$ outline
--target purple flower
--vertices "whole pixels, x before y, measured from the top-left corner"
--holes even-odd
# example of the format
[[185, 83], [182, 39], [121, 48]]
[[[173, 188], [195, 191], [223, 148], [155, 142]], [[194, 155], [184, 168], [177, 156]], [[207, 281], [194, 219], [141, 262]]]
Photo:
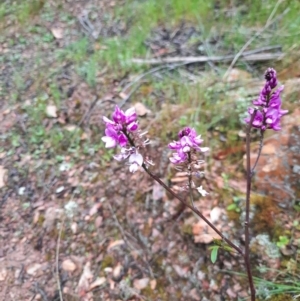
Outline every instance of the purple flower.
[[[257, 100], [253, 100], [253, 105], [258, 106], [252, 125], [254, 127], [262, 130], [271, 129], [277, 131], [281, 129], [280, 124], [280, 118], [289, 111], [285, 110], [281, 110], [281, 100], [280, 95], [284, 88], [283, 86], [280, 87], [275, 91], [272, 90], [277, 87], [277, 78], [276, 71], [272, 68], [268, 68], [265, 75], [266, 82]], [[249, 123], [254, 110], [252, 107], [247, 110], [251, 117], [246, 118], [244, 122]]]
[[115, 159], [119, 161], [128, 159], [129, 167], [130, 172], [134, 172], [138, 170], [140, 166], [147, 166], [153, 164], [148, 158], [144, 159], [143, 155], [139, 153], [139, 151], [145, 149], [146, 145], [150, 143], [148, 139], [144, 140], [143, 137], [147, 132], [141, 133], [138, 130], [137, 115], [134, 108], [131, 108], [124, 112], [117, 106], [116, 106], [111, 119], [104, 116], [103, 119], [105, 123], [106, 127], [105, 132], [105, 136], [101, 138], [104, 143], [105, 141], [105, 148], [111, 148], [119, 145], [121, 146], [121, 150], [120, 154], [114, 156], [114, 160]]
[[174, 141], [169, 144], [169, 148], [173, 150], [176, 150], [176, 153], [173, 153], [173, 157], [170, 158], [170, 161], [175, 164], [178, 164], [186, 161], [188, 157], [187, 154], [188, 153], [192, 151], [199, 151], [204, 152], [208, 150], [208, 148], [207, 147], [203, 148], [200, 147], [200, 144], [204, 141], [201, 139], [201, 135], [197, 135], [196, 131], [193, 128], [187, 127], [185, 128], [179, 132], [178, 137], [179, 137], [179, 141]]
[[278, 109], [272, 108], [268, 108], [267, 110], [266, 108], [265, 119], [265, 123], [269, 126], [267, 127], [276, 131], [280, 130], [281, 129], [279, 124], [280, 120], [280, 117]]
[[272, 89], [276, 87], [277, 85], [277, 74], [275, 70], [276, 69], [271, 68], [268, 68], [265, 73], [265, 78], [267, 82], [271, 88]]
[[[264, 117], [261, 111], [257, 111], [253, 121], [252, 126], [256, 128], [261, 128], [263, 124], [264, 118]], [[252, 108], [248, 108], [248, 112], [250, 115], [251, 116], [246, 119], [245, 118], [246, 123], [249, 123], [250, 121], [250, 119], [254, 111], [254, 109]]]
[[187, 154], [182, 151], [182, 149], [178, 149], [176, 153], [173, 153], [171, 159], [170, 157], [170, 161], [174, 164], [179, 164], [186, 161], [188, 157]]
[[112, 148], [118, 145], [118, 143], [121, 147], [126, 146], [127, 142], [127, 139], [123, 132], [119, 132], [119, 133], [115, 130], [113, 126], [107, 126], [105, 132], [106, 136], [102, 137], [102, 141], [105, 142], [105, 147], [108, 148]]
[[280, 123], [280, 118], [288, 112], [287, 110], [281, 110], [279, 106], [279, 108], [274, 108], [270, 107], [267, 109], [265, 109], [265, 123], [267, 124], [268, 128], [277, 131], [281, 130]]
[[113, 121], [104, 116], [103, 119], [107, 126], [108, 124], [112, 125], [115, 129], [120, 131], [121, 130], [135, 131], [138, 129], [138, 125], [136, 121], [137, 120], [137, 116], [134, 108], [127, 109], [124, 113], [117, 105], [112, 116]]
[[106, 125], [106, 129], [105, 132], [106, 136], [102, 137], [102, 141], [105, 142], [105, 148], [111, 148], [119, 145], [122, 147], [127, 146], [128, 140], [125, 134], [127, 131], [132, 132], [136, 131], [138, 129], [138, 125], [136, 121], [137, 117], [136, 113], [134, 108], [131, 108], [124, 112], [117, 106], [116, 106], [115, 110], [112, 115], [112, 120], [104, 116], [103, 115], [103, 119]]
[[279, 109], [281, 105], [281, 101], [280, 94], [283, 90], [284, 88], [284, 86], [282, 86], [276, 90], [271, 96], [269, 102], [268, 106], [274, 108]]

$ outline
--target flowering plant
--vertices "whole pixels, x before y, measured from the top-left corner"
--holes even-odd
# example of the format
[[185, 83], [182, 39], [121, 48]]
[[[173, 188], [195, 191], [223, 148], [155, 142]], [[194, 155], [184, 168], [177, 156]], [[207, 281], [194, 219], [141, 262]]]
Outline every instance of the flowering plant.
[[[194, 205], [192, 192], [194, 188], [204, 197], [209, 193], [201, 186], [197, 188], [192, 178], [204, 172], [199, 171], [205, 162], [200, 156], [209, 150], [207, 147], [200, 147], [203, 141], [193, 128], [187, 126], [178, 133], [178, 141], [171, 142], [168, 146], [173, 152], [170, 161], [178, 170], [185, 171], [188, 177], [188, 183], [181, 188], [189, 192], [190, 203], [170, 189], [161, 179], [151, 172], [149, 166], [153, 164], [147, 155], [146, 147], [151, 141], [143, 138], [146, 132], [142, 133], [139, 129], [136, 113], [134, 107], [123, 112], [117, 105], [112, 115], [112, 120], [103, 117], [106, 126], [105, 135], [102, 139], [105, 144], [105, 147], [110, 148], [120, 146], [121, 150], [119, 155], [113, 156], [117, 160], [127, 160], [130, 172], [135, 172], [141, 168], [151, 177], [167, 190], [170, 194], [195, 213], [198, 217], [202, 219], [217, 233], [227, 245], [226, 250], [234, 250], [243, 257], [245, 266], [247, 272], [251, 294], [251, 301], [255, 301], [256, 294], [251, 269], [249, 244], [250, 246], [249, 223], [251, 180], [263, 146], [263, 134], [267, 129], [280, 130], [280, 119], [289, 111], [281, 109], [281, 93], [283, 90], [283, 85], [274, 91], [278, 84], [276, 72], [273, 68], [268, 68], [265, 74], [265, 78], [266, 82], [257, 99], [253, 101], [254, 108], [252, 107], [248, 108], [249, 117], [245, 119], [247, 125], [246, 144], [247, 166], [247, 182], [246, 203], [245, 228], [245, 246], [244, 250], [231, 241], [208, 220]], [[250, 162], [250, 134], [252, 127], [260, 129], [261, 135], [260, 146], [255, 164], [251, 169]], [[211, 261], [215, 262], [217, 254], [218, 247], [213, 249], [212, 255], [215, 258]]]
[[119, 155], [113, 156], [116, 160], [120, 161], [128, 159], [129, 167], [130, 172], [135, 172], [144, 162], [147, 164], [151, 164], [151, 161], [145, 160], [140, 152], [149, 142], [147, 139], [143, 141], [142, 137], [146, 133], [140, 133], [138, 128], [137, 117], [134, 107], [123, 112], [117, 105], [114, 112], [112, 115], [112, 120], [111, 120], [104, 116], [103, 119], [105, 123], [106, 127], [105, 133], [106, 135], [102, 137], [102, 141], [105, 142], [107, 148], [112, 148], [117, 146], [121, 146], [121, 151]]
[[[289, 111], [281, 109], [281, 100], [280, 95], [284, 88], [284, 86], [279, 87], [275, 92], [274, 90], [277, 86], [277, 82], [276, 71], [272, 68], [268, 68], [265, 75], [266, 82], [258, 98], [253, 101], [253, 105], [257, 106], [258, 108], [252, 122], [252, 126], [256, 128], [261, 129], [261, 131], [265, 131], [267, 129], [272, 129], [278, 132], [281, 128], [280, 125], [280, 121], [281, 117]], [[250, 124], [251, 117], [254, 113], [255, 109], [251, 107], [247, 110], [250, 115], [246, 120], [245, 118], [246, 123]]]

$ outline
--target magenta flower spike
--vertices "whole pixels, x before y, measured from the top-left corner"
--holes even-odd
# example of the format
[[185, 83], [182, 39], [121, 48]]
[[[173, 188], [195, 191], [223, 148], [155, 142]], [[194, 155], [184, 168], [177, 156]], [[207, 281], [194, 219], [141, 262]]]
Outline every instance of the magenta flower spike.
[[169, 160], [174, 164], [179, 164], [187, 161], [188, 157], [188, 153], [193, 152], [198, 152], [196, 151], [204, 152], [208, 150], [208, 147], [202, 148], [200, 146], [203, 141], [201, 138], [201, 135], [197, 135], [195, 129], [188, 127], [186, 127], [178, 133], [179, 141], [174, 141], [169, 144], [169, 148], [176, 151]]
[[[276, 72], [273, 68], [268, 68], [265, 74], [266, 82], [257, 100], [253, 100], [253, 105], [257, 106], [256, 113], [252, 123], [252, 126], [261, 130], [261, 131], [265, 131], [267, 129], [272, 129], [278, 131], [281, 129], [280, 124], [280, 120], [282, 116], [289, 112], [286, 110], [281, 110], [281, 93], [285, 87], [283, 86], [279, 87], [276, 91], [272, 91], [277, 87], [278, 82]], [[250, 107], [248, 110], [250, 116], [245, 119], [246, 124], [250, 122], [254, 109]]]
[[106, 128], [105, 132], [106, 136], [102, 137], [102, 141], [105, 142], [105, 148], [111, 148], [119, 145], [122, 147], [126, 147], [128, 140], [125, 134], [126, 131], [133, 132], [138, 129], [138, 125], [136, 121], [137, 117], [134, 107], [124, 112], [117, 106], [116, 106], [115, 110], [112, 115], [112, 120], [104, 116], [103, 115], [103, 120], [106, 124]]
[[140, 152], [149, 144], [149, 140], [142, 137], [146, 134], [146, 132], [142, 133], [138, 130], [137, 115], [134, 108], [129, 109], [124, 112], [117, 106], [116, 106], [111, 119], [104, 116], [103, 120], [106, 126], [105, 135], [102, 140], [105, 144], [105, 148], [112, 148], [117, 146], [121, 146], [121, 152], [117, 155], [114, 156], [114, 159], [121, 161], [128, 160], [129, 168], [130, 172], [134, 172], [138, 170], [141, 165], [145, 164], [145, 166], [153, 165], [152, 161], [144, 158]]

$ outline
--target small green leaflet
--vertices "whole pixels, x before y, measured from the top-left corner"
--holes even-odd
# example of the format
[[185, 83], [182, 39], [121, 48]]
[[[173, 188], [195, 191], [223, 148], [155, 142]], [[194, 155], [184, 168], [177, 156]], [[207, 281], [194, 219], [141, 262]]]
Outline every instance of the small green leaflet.
[[211, 262], [214, 264], [215, 263], [217, 259], [219, 246], [212, 246], [211, 248], [210, 246], [211, 252]]

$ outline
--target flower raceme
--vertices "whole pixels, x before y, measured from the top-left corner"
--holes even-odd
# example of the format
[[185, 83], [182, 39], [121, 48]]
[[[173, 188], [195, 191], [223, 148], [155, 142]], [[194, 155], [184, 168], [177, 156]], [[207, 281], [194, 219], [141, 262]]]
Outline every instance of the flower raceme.
[[137, 116], [134, 108], [131, 108], [124, 112], [117, 106], [116, 106], [115, 110], [112, 116], [112, 120], [111, 120], [104, 116], [103, 119], [106, 125], [106, 129], [105, 132], [106, 136], [102, 137], [102, 141], [106, 143], [105, 148], [111, 148], [119, 145], [122, 147], [126, 146], [128, 142], [128, 138], [126, 136], [126, 132], [132, 132], [138, 130], [138, 125], [136, 121], [137, 120]]
[[174, 141], [169, 144], [169, 148], [176, 151], [170, 159], [170, 161], [174, 164], [178, 164], [183, 163], [188, 161], [188, 155], [189, 153], [198, 151], [203, 152], [207, 151], [208, 149], [207, 147], [201, 148], [200, 146], [203, 141], [201, 138], [201, 135], [197, 135], [196, 131], [193, 128], [187, 127], [185, 128], [179, 132], [178, 137], [179, 137], [179, 141]]
[[[258, 108], [254, 117], [252, 124], [253, 127], [260, 129], [263, 131], [267, 129], [272, 129], [278, 132], [281, 128], [280, 125], [280, 121], [281, 117], [287, 113], [287, 110], [281, 110], [281, 101], [280, 94], [284, 88], [283, 86], [279, 87], [276, 91], [272, 91], [278, 84], [276, 72], [273, 68], [268, 68], [265, 75], [266, 82], [258, 98], [253, 101], [253, 105], [257, 106]], [[250, 124], [251, 117], [256, 109], [251, 107], [247, 110], [250, 116], [245, 119], [246, 123]]]
[[[199, 152], [205, 152], [209, 150], [209, 148], [200, 146], [203, 141], [200, 134], [198, 136], [194, 128], [186, 127], [178, 133], [179, 141], [174, 141], [169, 144], [169, 149], [177, 151], [172, 154], [170, 161], [174, 164], [178, 166], [181, 171], [185, 170], [189, 178], [189, 183], [181, 189], [185, 190], [190, 190], [196, 188], [195, 184], [192, 179], [193, 175], [200, 175], [204, 173], [198, 171], [204, 162], [203, 160], [199, 160], [198, 155]], [[201, 186], [196, 189], [204, 197], [208, 194]]]
[[129, 167], [130, 172], [135, 172], [144, 162], [144, 157], [139, 153], [140, 149], [146, 147], [144, 146], [150, 142], [148, 140], [142, 141], [142, 137], [145, 133], [140, 133], [138, 128], [137, 117], [134, 107], [123, 112], [117, 105], [112, 115], [112, 120], [104, 116], [103, 120], [106, 126], [105, 135], [102, 140], [105, 144], [105, 148], [113, 148], [119, 145], [121, 148], [121, 153], [113, 157], [117, 160], [120, 161], [128, 159]]

